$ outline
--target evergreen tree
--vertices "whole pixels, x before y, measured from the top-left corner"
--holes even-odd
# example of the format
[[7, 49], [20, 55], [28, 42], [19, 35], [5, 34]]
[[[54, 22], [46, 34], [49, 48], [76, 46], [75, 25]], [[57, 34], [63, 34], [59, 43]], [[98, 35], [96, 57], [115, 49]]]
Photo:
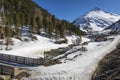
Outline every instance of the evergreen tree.
[[60, 37], [64, 38], [65, 36], [65, 30], [63, 26], [61, 25], [63, 24], [59, 24], [59, 29]]
[[40, 18], [39, 15], [36, 19], [37, 29], [37, 33], [40, 33], [39, 30], [40, 32], [41, 26]]
[[[31, 32], [35, 32], [39, 33], [39, 30], [42, 28], [44, 28], [46, 33], [48, 33], [49, 37], [52, 37], [53, 36], [53, 32], [57, 37], [65, 37], [66, 31], [69, 31], [70, 34], [75, 33], [81, 36], [83, 34], [81, 30], [80, 32], [80, 29], [72, 24], [65, 20], [61, 20], [57, 19], [54, 15], [52, 15], [46, 10], [42, 8], [35, 3], [34, 4], [33, 0], [2, 0], [4, 1], [3, 6], [4, 4], [4, 13], [2, 13], [2, 17], [4, 17], [3, 20], [3, 21], [5, 25], [8, 21], [10, 25], [11, 25], [15, 24], [16, 32], [17, 30], [18, 34], [21, 34], [20, 27], [24, 25], [25, 26], [30, 25], [30, 30]], [[0, 5], [2, 5], [2, 4], [1, 0], [0, 1]]]

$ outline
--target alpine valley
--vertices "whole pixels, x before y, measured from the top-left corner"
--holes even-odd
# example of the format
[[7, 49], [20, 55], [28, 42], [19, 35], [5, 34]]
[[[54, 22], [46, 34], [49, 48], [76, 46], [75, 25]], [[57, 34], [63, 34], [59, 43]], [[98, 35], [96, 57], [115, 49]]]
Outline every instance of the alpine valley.
[[[119, 67], [120, 62], [119, 58], [120, 44], [120, 15], [115, 14], [110, 12], [107, 12], [97, 7], [91, 10], [82, 16], [76, 19], [71, 23], [66, 20], [61, 20], [57, 18], [39, 5], [32, 0], [0, 0], [0, 80], [119, 80]], [[111, 66], [106, 66], [108, 61]], [[115, 56], [113, 57], [109, 56], [108, 54]], [[105, 72], [102, 75], [101, 71]], [[103, 61], [103, 63], [100, 62]]]

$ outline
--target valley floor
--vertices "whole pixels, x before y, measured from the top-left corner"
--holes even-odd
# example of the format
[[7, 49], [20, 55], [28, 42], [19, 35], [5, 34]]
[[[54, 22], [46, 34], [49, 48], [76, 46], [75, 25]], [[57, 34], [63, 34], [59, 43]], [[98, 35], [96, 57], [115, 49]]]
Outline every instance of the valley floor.
[[[61, 60], [62, 63], [60, 64], [58, 64], [46, 67], [44, 66], [35, 67], [31, 68], [27, 68], [31, 71], [28, 71], [29, 75], [30, 74], [32, 75], [28, 78], [24, 78], [21, 80], [90, 80], [93, 73], [97, 67], [100, 60], [107, 54], [116, 49], [116, 47], [120, 42], [120, 35], [114, 36], [114, 38], [115, 39], [106, 41], [100, 42], [89, 42], [89, 44], [88, 45], [84, 45], [84, 46], [87, 50], [88, 51], [82, 51], [80, 50], [70, 54], [63, 58]], [[75, 48], [79, 48], [84, 47], [82, 46], [77, 46], [70, 50], [74, 50]]]

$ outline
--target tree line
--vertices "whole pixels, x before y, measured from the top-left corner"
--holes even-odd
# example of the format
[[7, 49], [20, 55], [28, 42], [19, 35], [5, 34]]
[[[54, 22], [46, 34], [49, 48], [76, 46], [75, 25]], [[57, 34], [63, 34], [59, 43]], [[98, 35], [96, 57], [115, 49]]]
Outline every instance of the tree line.
[[29, 25], [30, 27], [30, 32], [37, 33], [37, 34], [41, 34], [40, 29], [44, 29], [45, 33], [47, 33], [49, 38], [54, 37], [60, 37], [64, 38], [66, 34], [72, 35], [70, 34], [76, 34], [80, 36], [84, 34], [80, 29], [72, 24], [65, 20], [61, 20], [57, 19], [54, 15], [52, 15], [46, 10], [37, 5], [36, 3], [31, 0], [4, 0], [2, 3], [2, 0], [0, 0], [0, 8], [1, 10], [3, 6], [4, 7], [4, 11], [1, 13], [3, 22], [8, 28], [9, 36], [13, 36], [12, 33], [11, 31], [10, 33], [10, 27], [13, 25], [15, 25], [15, 30], [19, 36], [20, 33], [21, 35], [21, 30], [19, 29], [23, 26], [25, 26]]

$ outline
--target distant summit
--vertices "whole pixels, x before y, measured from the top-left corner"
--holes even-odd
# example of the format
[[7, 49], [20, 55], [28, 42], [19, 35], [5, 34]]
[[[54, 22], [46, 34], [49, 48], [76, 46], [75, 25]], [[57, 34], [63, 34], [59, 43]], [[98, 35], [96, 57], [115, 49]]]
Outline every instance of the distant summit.
[[91, 10], [92, 11], [100, 11], [102, 10], [98, 7], [96, 7]]
[[120, 19], [120, 16], [109, 12], [106, 12], [101, 9], [97, 7], [94, 8], [82, 16], [78, 18], [73, 21], [73, 24], [80, 27], [80, 29], [86, 32], [103, 31], [102, 30], [106, 28]]

